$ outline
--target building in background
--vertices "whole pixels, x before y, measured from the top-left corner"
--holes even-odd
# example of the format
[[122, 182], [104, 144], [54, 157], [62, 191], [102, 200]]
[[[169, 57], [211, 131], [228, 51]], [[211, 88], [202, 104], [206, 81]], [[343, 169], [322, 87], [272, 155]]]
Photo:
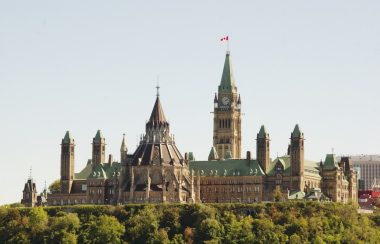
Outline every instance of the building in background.
[[26, 183], [25, 182], [23, 193], [23, 197], [21, 201], [22, 204], [29, 207], [33, 207], [37, 205], [37, 192], [36, 185], [31, 176], [30, 176]]
[[372, 186], [376, 178], [379, 179], [380, 177], [380, 155], [358, 155], [356, 156], [350, 156], [353, 166], [360, 169], [360, 173], [359, 177], [362, 182], [361, 186], [359, 186], [360, 190], [368, 190], [372, 189]]

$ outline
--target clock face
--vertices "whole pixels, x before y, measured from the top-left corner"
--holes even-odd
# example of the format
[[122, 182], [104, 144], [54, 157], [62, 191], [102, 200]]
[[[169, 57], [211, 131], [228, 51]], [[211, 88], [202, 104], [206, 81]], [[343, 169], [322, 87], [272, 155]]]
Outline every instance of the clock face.
[[227, 97], [223, 97], [222, 100], [223, 105], [229, 105], [230, 103], [230, 99]]

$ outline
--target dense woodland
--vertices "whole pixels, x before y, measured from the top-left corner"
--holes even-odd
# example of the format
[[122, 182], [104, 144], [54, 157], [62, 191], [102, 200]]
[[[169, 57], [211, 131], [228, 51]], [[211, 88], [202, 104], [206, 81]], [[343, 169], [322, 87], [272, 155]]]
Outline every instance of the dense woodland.
[[281, 202], [279, 203], [233, 204], [169, 204], [147, 205], [103, 206], [85, 205], [87, 206], [39, 207], [31, 208], [8, 206], [0, 207], [0, 243], [245, 243], [375, 243], [380, 243], [380, 213], [365, 215], [357, 213], [355, 206], [332, 203], [304, 202]]

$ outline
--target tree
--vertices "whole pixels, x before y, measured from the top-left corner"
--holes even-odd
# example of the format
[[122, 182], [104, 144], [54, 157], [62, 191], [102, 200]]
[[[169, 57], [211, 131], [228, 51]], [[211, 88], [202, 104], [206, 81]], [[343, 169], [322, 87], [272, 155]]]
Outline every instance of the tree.
[[48, 238], [49, 242], [54, 243], [77, 243], [76, 232], [78, 230], [80, 225], [80, 221], [77, 215], [78, 214], [69, 213], [69, 214], [59, 217], [51, 217], [49, 222], [49, 226], [50, 226]]
[[190, 244], [192, 244], [194, 241], [194, 229], [189, 227], [186, 227], [184, 231], [184, 239], [185, 243]]
[[31, 210], [29, 214], [29, 221], [32, 233], [34, 233], [36, 234], [41, 232], [45, 230], [47, 226], [48, 220], [48, 216], [47, 214], [42, 207], [33, 207], [35, 208], [31, 208]]
[[173, 238], [173, 237], [176, 233], [180, 233], [181, 227], [180, 219], [180, 215], [179, 208], [177, 207], [168, 207], [163, 210], [162, 217], [160, 222], [160, 226], [165, 228], [166, 229], [169, 236], [169, 238]]
[[247, 216], [239, 220], [237, 219], [235, 214], [231, 212], [226, 212], [223, 217], [223, 221], [225, 230], [225, 234], [223, 242], [224, 243], [238, 244], [251, 243], [253, 242], [254, 236], [252, 232], [252, 224], [253, 220], [251, 216]]
[[158, 212], [151, 206], [147, 206], [142, 209], [136, 214], [130, 217], [130, 218], [126, 223], [126, 233], [128, 241], [135, 243], [148, 243], [155, 239], [158, 232], [159, 225], [158, 218]]
[[122, 243], [122, 238], [125, 232], [125, 228], [116, 218], [112, 216], [103, 215], [93, 220], [91, 220], [87, 227], [83, 231], [81, 239], [84, 243], [92, 243], [96, 244], [109, 243]]
[[204, 219], [201, 223], [199, 229], [197, 229], [197, 234], [198, 240], [203, 241], [209, 241], [213, 240], [219, 242], [222, 240], [224, 232], [224, 228], [222, 224], [220, 223], [215, 219]]
[[273, 192], [273, 198], [275, 202], [279, 202], [282, 198], [282, 194], [279, 186], [276, 186]]
[[50, 184], [48, 188], [50, 193], [60, 193], [61, 191], [61, 182], [58, 178], [58, 180], [56, 180], [52, 183]]
[[289, 239], [289, 243], [296, 244], [301, 244], [303, 243], [301, 239], [297, 234], [292, 234], [294, 235], [291, 235]]

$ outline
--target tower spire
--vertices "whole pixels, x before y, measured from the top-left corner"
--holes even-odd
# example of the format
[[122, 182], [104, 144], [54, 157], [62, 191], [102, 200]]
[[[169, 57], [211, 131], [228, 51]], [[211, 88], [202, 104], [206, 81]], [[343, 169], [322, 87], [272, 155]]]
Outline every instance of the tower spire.
[[221, 81], [219, 87], [219, 92], [232, 92], [230, 91], [236, 92], [236, 85], [235, 78], [234, 78], [232, 66], [230, 58], [230, 51], [227, 51], [226, 54]]
[[157, 88], [157, 97], [151, 114], [150, 118], [148, 122], [149, 123], [157, 124], [161, 122], [162, 123], [167, 123], [162, 107], [160, 100], [158, 91], [159, 87], [158, 85]]

